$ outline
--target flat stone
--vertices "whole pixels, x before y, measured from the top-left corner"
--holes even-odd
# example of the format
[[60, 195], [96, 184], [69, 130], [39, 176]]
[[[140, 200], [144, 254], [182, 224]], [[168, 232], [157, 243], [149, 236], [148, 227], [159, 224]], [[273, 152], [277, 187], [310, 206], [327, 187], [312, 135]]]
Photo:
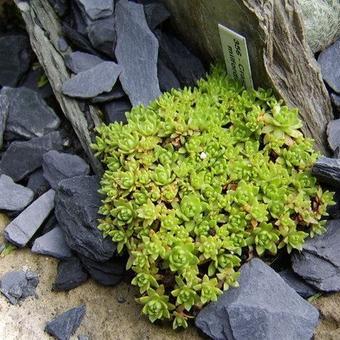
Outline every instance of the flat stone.
[[93, 20], [109, 16], [113, 13], [114, 5], [114, 0], [78, 0], [79, 2], [83, 7], [89, 17]]
[[62, 340], [69, 340], [74, 333], [80, 325], [86, 313], [86, 309], [85, 305], [81, 305], [78, 307], [73, 308], [59, 315], [52, 320], [47, 323], [45, 329], [46, 332], [51, 335], [57, 339]]
[[163, 32], [161, 34], [157, 33], [159, 39], [160, 49], [160, 57], [164, 62], [169, 69], [173, 71], [177, 78], [180, 82], [182, 86], [195, 86], [198, 80], [205, 76], [206, 71], [200, 59], [195, 56], [184, 44], [173, 35]]
[[340, 39], [320, 53], [319, 57], [317, 59], [321, 69], [322, 76], [325, 82], [336, 92], [340, 95]]
[[3, 173], [8, 175], [16, 182], [22, 179], [37, 169], [42, 166], [43, 156], [45, 153], [51, 150], [62, 150], [64, 142], [62, 135], [59, 131], [54, 131], [42, 137], [36, 138], [32, 138], [31, 140], [22, 142], [16, 141], [11, 143], [9, 147], [3, 155], [0, 163], [0, 167]]
[[340, 250], [339, 246], [340, 242], [340, 220], [332, 220], [327, 223], [327, 232], [322, 235], [307, 240], [303, 247], [303, 251], [300, 253], [295, 252], [292, 256], [292, 266], [295, 273], [302, 277], [308, 283], [317, 289], [326, 292], [340, 291]]
[[289, 286], [293, 288], [300, 296], [306, 299], [316, 294], [318, 291], [314, 288], [308, 284], [300, 277], [290, 269], [286, 269], [286, 270], [279, 272], [279, 274]]
[[83, 265], [93, 279], [102, 285], [109, 286], [114, 286], [121, 282], [123, 278], [126, 271], [126, 261], [123, 257], [115, 256], [108, 261], [104, 262], [100, 262], [94, 261], [83, 256], [80, 256], [80, 259]]
[[103, 53], [112, 58], [114, 58], [114, 51], [116, 44], [117, 39], [115, 27], [115, 23], [114, 14], [106, 18], [97, 20], [90, 23], [87, 27], [88, 37], [93, 47], [97, 50]]
[[23, 210], [26, 206], [32, 202], [34, 196], [34, 192], [30, 189], [23, 186], [15, 183], [9, 176], [2, 174], [0, 177], [0, 193], [1, 191], [0, 200], [0, 210], [15, 211], [19, 211]]
[[181, 86], [179, 81], [173, 72], [168, 68], [164, 62], [159, 59], [158, 62], [158, 75], [160, 88], [162, 92], [166, 92], [169, 91], [174, 88], [175, 89], [179, 89]]
[[81, 72], [86, 71], [90, 69], [103, 62], [104, 60], [95, 55], [78, 51], [70, 53], [70, 54], [65, 56], [65, 64], [73, 73], [77, 74]]
[[67, 291], [75, 288], [79, 286], [83, 283], [87, 281], [88, 275], [86, 271], [84, 271], [83, 267], [78, 257], [72, 257], [70, 258], [59, 262], [57, 272], [57, 276], [53, 285], [53, 290], [58, 291]]
[[20, 301], [30, 296], [35, 296], [35, 290], [39, 282], [38, 275], [35, 273], [27, 271], [28, 272], [22, 271], [16, 271], [12, 272], [7, 272], [0, 280], [0, 291], [8, 300], [11, 304], [15, 305]]
[[8, 35], [4, 35], [0, 36], [0, 86], [11, 86], [13, 87], [17, 85], [22, 77], [28, 70], [30, 66], [32, 60], [33, 54], [30, 45], [29, 40], [27, 36], [22, 34], [12, 34]]
[[95, 176], [80, 176], [64, 180], [60, 182], [56, 193], [55, 205], [55, 214], [59, 224], [65, 233], [67, 243], [72, 250], [79, 254], [95, 261], [102, 262], [108, 261], [115, 253], [116, 247], [110, 238], [104, 238], [101, 231], [97, 228], [99, 215], [98, 210], [101, 205], [101, 197], [98, 193], [99, 187], [99, 178]]
[[63, 259], [71, 257], [72, 253], [65, 240], [64, 232], [62, 230], [58, 225], [55, 228], [35, 240], [31, 249], [32, 252], [35, 253], [49, 256], [54, 257], [59, 259]]
[[231, 288], [223, 293], [216, 302], [208, 304], [198, 315], [195, 321], [196, 326], [213, 339], [218, 340], [233, 339], [237, 340], [270, 339], [311, 339], [315, 328], [318, 323], [319, 314], [316, 308], [303, 299], [271, 268], [259, 259], [255, 258], [242, 266], [239, 280], [240, 288]]
[[147, 22], [151, 30], [153, 30], [156, 28], [165, 21], [170, 18], [170, 13], [166, 7], [161, 3], [155, 2], [151, 1], [153, 2], [149, 2], [144, 5], [144, 10]]
[[336, 114], [340, 115], [340, 95], [338, 95], [334, 93], [332, 93], [331, 96], [331, 100], [334, 107], [335, 111]]
[[54, 207], [54, 201], [55, 191], [51, 189], [41, 196], [29, 206], [17, 217], [5, 228], [4, 233], [6, 239], [10, 242], [19, 247], [24, 247], [38, 230], [53, 209]]
[[126, 95], [120, 84], [117, 82], [111, 91], [107, 93], [105, 93], [91, 99], [91, 102], [95, 104], [105, 103], [108, 102], [112, 101], [116, 99], [120, 99]]
[[63, 84], [62, 90], [64, 94], [71, 97], [82, 98], [92, 98], [97, 96], [102, 93], [111, 91], [119, 76], [122, 70], [120, 66], [113, 62], [103, 62], [88, 70], [79, 73], [75, 76], [68, 80]]
[[39, 93], [30, 89], [22, 87], [18, 88], [10, 88], [6, 87], [1, 90], [1, 94], [7, 96], [9, 103], [9, 108], [6, 129], [6, 134], [9, 134], [14, 137], [11, 139], [30, 139], [36, 137], [41, 137], [59, 128], [60, 124], [60, 119], [55, 113], [45, 102], [39, 94]]
[[313, 175], [317, 177], [320, 182], [328, 184], [336, 188], [340, 188], [340, 159], [336, 159], [330, 158], [323, 156], [321, 156], [314, 165], [312, 169], [312, 171]]
[[105, 121], [107, 124], [112, 123], [118, 121], [125, 122], [127, 121], [125, 113], [131, 111], [132, 106], [128, 99], [122, 98], [121, 99], [115, 100], [111, 102], [107, 103], [103, 106]]
[[337, 120], [333, 120], [328, 123], [327, 128], [328, 143], [333, 152], [340, 146], [340, 119], [335, 119]]
[[70, 47], [66, 40], [62, 37], [61, 36], [58, 40], [57, 45], [58, 43], [58, 48], [60, 52], [65, 53], [69, 48]]
[[147, 105], [161, 95], [157, 75], [158, 41], [148, 26], [144, 14], [143, 6], [126, 0], [120, 0], [116, 5], [115, 15], [116, 19], [117, 43], [115, 52], [118, 64], [122, 66], [123, 70], [120, 76], [120, 80], [123, 88], [127, 94], [133, 106], [141, 104]]
[[43, 174], [45, 178], [53, 189], [57, 189], [59, 182], [64, 179], [89, 174], [90, 168], [88, 164], [79, 156], [60, 152], [52, 150], [44, 154], [43, 159], [42, 168], [43, 166]]
[[3, 145], [3, 136], [6, 128], [6, 124], [9, 110], [9, 102], [7, 96], [1, 94], [1, 90], [0, 92], [0, 150], [2, 149]]
[[27, 187], [30, 188], [34, 192], [37, 197], [42, 195], [44, 193], [51, 188], [48, 182], [43, 175], [43, 170], [40, 168], [36, 170], [29, 176]]

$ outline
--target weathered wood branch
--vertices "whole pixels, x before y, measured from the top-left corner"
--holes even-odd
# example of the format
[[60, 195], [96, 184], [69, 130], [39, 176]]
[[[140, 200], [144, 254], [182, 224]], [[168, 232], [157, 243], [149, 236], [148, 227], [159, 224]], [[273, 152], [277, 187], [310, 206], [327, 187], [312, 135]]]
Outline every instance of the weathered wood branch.
[[[20, 9], [23, 18], [26, 24], [32, 47], [40, 63], [44, 69], [56, 97], [66, 117], [72, 125], [74, 130], [80, 141], [82, 146], [86, 153], [93, 170], [99, 175], [102, 171], [102, 167], [100, 162], [94, 155], [90, 147], [92, 131], [81, 109], [78, 101], [63, 95], [61, 91], [63, 82], [71, 76], [65, 67], [63, 55], [58, 46], [58, 39], [62, 36], [60, 23], [52, 8], [47, 0], [32, 0], [29, 2], [23, 2], [16, 0], [17, 7]], [[97, 109], [90, 105], [89, 107], [90, 115], [92, 120], [91, 125], [96, 126], [100, 125], [100, 120]]]
[[317, 149], [326, 153], [326, 143], [325, 132], [328, 121], [332, 119], [332, 111], [329, 96], [322, 80], [319, 68], [305, 40], [300, 8], [296, 0], [163, 0], [173, 15], [174, 25], [179, 31], [191, 44], [195, 44], [198, 49], [209, 61], [223, 59], [223, 54], [218, 29], [218, 23], [222, 24], [232, 29], [246, 37], [255, 87], [273, 88], [277, 94], [290, 106], [298, 107], [304, 124], [303, 133], [315, 139]]

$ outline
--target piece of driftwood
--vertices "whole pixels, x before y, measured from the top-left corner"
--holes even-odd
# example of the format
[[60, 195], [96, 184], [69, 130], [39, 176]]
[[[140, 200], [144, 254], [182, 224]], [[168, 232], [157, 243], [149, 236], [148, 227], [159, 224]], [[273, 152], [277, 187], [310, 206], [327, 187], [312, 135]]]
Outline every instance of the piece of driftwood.
[[305, 40], [304, 30], [299, 6], [297, 0], [162, 0], [172, 13], [174, 25], [186, 40], [195, 46], [206, 57], [207, 61], [223, 59], [223, 54], [217, 24], [221, 24], [246, 37], [255, 87], [273, 88], [277, 95], [283, 99], [289, 106], [298, 107], [304, 124], [303, 131], [306, 135], [315, 139], [316, 146], [320, 151], [327, 153], [325, 133], [327, 122], [332, 119], [332, 111], [329, 96], [322, 80], [319, 68]]
[[102, 173], [102, 168], [101, 164], [92, 151], [90, 146], [93, 133], [93, 127], [98, 126], [100, 122], [97, 109], [90, 105], [89, 110], [90, 122], [85, 118], [85, 114], [81, 109], [78, 101], [63, 95], [61, 91], [63, 82], [71, 76], [65, 67], [63, 55], [58, 46], [58, 42], [61, 36], [61, 27], [57, 16], [47, 0], [32, 0], [29, 2], [15, 0], [25, 22], [30, 39], [32, 47], [40, 63], [44, 69], [56, 97], [66, 117], [72, 125], [75, 132], [76, 133], [94, 171], [98, 174]]

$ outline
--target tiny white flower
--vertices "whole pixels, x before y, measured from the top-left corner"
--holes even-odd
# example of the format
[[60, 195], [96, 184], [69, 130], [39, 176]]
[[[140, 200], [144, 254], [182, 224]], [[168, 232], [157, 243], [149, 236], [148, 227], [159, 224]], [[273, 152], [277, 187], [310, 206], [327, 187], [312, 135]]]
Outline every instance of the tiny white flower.
[[206, 159], [207, 155], [205, 152], [203, 152], [200, 154], [200, 158], [203, 160]]

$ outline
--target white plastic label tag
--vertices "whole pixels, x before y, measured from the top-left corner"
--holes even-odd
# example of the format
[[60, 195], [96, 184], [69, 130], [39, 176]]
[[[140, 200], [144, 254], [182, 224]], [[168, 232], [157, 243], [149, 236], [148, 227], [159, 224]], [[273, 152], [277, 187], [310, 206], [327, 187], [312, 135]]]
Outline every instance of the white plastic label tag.
[[248, 89], [253, 89], [253, 83], [246, 40], [243, 36], [240, 35], [220, 24], [218, 25], [219, 29], [220, 37], [224, 55], [228, 75], [232, 78], [239, 81], [242, 85]]

